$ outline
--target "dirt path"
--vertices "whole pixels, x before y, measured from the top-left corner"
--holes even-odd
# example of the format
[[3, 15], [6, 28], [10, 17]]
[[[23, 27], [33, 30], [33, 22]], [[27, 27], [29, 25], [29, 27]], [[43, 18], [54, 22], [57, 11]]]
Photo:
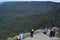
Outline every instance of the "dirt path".
[[57, 40], [59, 39], [55, 37], [51, 38], [46, 35], [45, 35], [42, 33], [37, 33], [39, 34], [35, 34], [33, 38], [29, 37], [28, 37], [23, 40]]

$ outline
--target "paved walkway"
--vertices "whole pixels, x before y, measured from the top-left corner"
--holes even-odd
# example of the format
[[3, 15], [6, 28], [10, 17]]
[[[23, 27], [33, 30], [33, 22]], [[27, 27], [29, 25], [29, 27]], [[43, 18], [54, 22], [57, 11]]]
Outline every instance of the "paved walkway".
[[23, 40], [57, 40], [59, 39], [55, 37], [51, 38], [46, 35], [45, 35], [42, 33], [37, 33], [39, 34], [35, 34], [33, 38], [29, 37], [28, 37]]

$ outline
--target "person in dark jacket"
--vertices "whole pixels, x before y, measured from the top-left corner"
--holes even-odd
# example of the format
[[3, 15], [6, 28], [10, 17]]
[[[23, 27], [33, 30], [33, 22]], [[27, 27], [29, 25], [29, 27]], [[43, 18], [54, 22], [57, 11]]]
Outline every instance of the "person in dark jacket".
[[32, 28], [30, 36], [33, 37], [34, 32], [34, 28], [33, 30]]
[[50, 33], [50, 37], [53, 37], [53, 31], [51, 29]]
[[50, 37], [55, 37], [56, 31], [59, 30], [57, 27], [53, 27], [50, 33]]

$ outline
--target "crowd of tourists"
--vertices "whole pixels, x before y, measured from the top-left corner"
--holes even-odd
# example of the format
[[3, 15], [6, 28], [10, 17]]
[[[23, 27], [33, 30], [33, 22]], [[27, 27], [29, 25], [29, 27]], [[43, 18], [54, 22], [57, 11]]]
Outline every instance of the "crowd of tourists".
[[[22, 33], [18, 33], [17, 37], [16, 35], [17, 40], [22, 40], [24, 38], [24, 34]], [[32, 37], [33, 39], [34, 29], [32, 29], [30, 33], [30, 37]]]
[[22, 40], [23, 38], [23, 33], [21, 33], [16, 36], [17, 38], [17, 40]]
[[49, 36], [50, 37], [55, 37], [56, 33], [57, 35], [58, 28], [56, 27], [54, 27], [50, 29], [49, 28], [45, 28], [43, 31], [43, 33]]
[[[44, 34], [49, 36], [50, 37], [55, 37], [56, 33], [57, 35], [58, 28], [56, 27], [52, 27], [54, 28], [45, 28], [43, 31]], [[22, 40], [24, 36], [24, 35], [25, 34], [21, 33], [16, 36], [17, 38], [17, 40]], [[30, 37], [32, 37], [33, 39], [34, 33], [34, 29], [32, 29], [30, 33]]]

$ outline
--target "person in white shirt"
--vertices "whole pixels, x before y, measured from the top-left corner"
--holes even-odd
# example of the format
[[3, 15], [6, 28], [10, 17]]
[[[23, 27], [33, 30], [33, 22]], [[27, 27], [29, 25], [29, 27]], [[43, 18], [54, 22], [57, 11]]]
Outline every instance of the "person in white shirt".
[[47, 31], [47, 35], [49, 36], [51, 31], [49, 28]]
[[20, 36], [21, 40], [22, 40], [24, 36], [21, 32]]
[[47, 34], [47, 28], [46, 28], [43, 30], [44, 34]]

